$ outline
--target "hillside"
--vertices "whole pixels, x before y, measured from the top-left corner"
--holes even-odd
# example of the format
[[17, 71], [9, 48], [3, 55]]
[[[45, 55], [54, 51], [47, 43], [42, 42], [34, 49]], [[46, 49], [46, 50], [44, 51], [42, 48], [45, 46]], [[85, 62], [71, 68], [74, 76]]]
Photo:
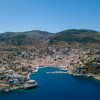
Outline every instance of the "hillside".
[[0, 34], [0, 45], [14, 45], [19, 46], [32, 45], [36, 44], [35, 45], [39, 44], [42, 45], [44, 43], [51, 45], [61, 42], [66, 43], [72, 46], [74, 46], [78, 43], [79, 45], [88, 46], [92, 48], [92, 47], [96, 48], [100, 48], [100, 32], [94, 31], [95, 30], [81, 29], [80, 30], [74, 29], [69, 29], [71, 30], [66, 30], [56, 33], [52, 33], [44, 31], [36, 30], [32, 31], [20, 32], [8, 32]]
[[35, 30], [36, 31], [32, 31], [20, 32], [8, 32], [0, 34], [0, 43], [3, 44], [18, 45], [18, 46], [21, 45], [33, 45], [31, 44], [36, 43], [47, 40], [49, 38], [52, 36], [52, 33], [47, 32], [43, 31]]
[[72, 30], [67, 30], [60, 32], [56, 33], [56, 34], [52, 39], [51, 37], [50, 43], [53, 43], [61, 41], [70, 42], [74, 42], [85, 43], [89, 43], [87, 42], [92, 43], [100, 43], [100, 33], [96, 31], [91, 30], [87, 30], [83, 29], [85, 30], [81, 29], [82, 30], [70, 29]]

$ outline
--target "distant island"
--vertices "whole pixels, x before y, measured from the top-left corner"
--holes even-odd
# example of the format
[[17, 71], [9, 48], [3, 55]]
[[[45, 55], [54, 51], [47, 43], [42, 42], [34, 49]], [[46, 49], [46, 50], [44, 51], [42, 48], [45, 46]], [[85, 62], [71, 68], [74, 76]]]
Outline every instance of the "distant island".
[[77, 76], [83, 76], [92, 77], [96, 79], [100, 80], [100, 32], [92, 30], [86, 29], [68, 29], [70, 30], [66, 30], [56, 33], [52, 33], [38, 30], [22, 32], [11, 32], [1, 33], [0, 36], [0, 91], [8, 92], [13, 90], [20, 89], [27, 89], [35, 87], [37, 87], [38, 83], [34, 80], [30, 80], [30, 75], [36, 72], [37, 72], [39, 67], [47, 67], [49, 66], [59, 68], [63, 70], [67, 70], [69, 74], [71, 74]]

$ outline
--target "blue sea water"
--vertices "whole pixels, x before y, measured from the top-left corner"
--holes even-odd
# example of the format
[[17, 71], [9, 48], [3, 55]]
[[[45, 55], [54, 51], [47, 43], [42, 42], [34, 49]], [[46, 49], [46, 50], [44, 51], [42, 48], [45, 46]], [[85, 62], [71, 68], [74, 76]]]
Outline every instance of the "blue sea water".
[[21, 90], [15, 91], [8, 93], [0, 93], [0, 100], [100, 100], [100, 81], [97, 81], [97, 80], [84, 77], [75, 77], [68, 74], [48, 74], [45, 72], [56, 71], [54, 70], [58, 70], [60, 69], [50, 68], [41, 68], [37, 73], [32, 75], [31, 78], [36, 80], [38, 82], [39, 86], [37, 88], [29, 90]]

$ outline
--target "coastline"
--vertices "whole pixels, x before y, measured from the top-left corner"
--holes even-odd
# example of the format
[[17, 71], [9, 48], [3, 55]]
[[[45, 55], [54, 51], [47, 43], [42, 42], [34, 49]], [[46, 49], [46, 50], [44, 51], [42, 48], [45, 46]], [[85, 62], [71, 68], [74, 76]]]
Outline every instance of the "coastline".
[[[100, 94], [99, 93], [100, 81], [95, 80], [91, 78], [83, 77], [79, 77], [73, 76], [69, 74], [46, 74], [46, 72], [51, 72], [56, 70], [59, 71], [59, 69], [53, 68], [40, 68], [38, 72], [37, 73], [30, 76], [31, 79], [35, 79], [38, 83], [40, 85], [36, 88], [28, 90], [22, 90], [24, 89], [19, 90], [15, 90], [8, 93], [4, 93], [2, 92], [0, 93], [1, 98], [0, 100], [3, 100], [1, 99], [6, 98], [5, 100], [8, 100], [7, 98], [11, 99], [15, 98], [13, 96], [18, 97], [18, 99], [20, 94], [21, 99], [27, 100], [31, 97], [34, 100], [41, 100], [41, 98], [44, 100], [50, 99], [47, 97], [51, 97], [50, 100], [53, 100], [54, 98], [60, 100], [65, 97], [65, 99], [63, 100], [66, 100], [66, 98], [69, 98], [69, 100], [71, 95], [77, 95], [77, 98], [80, 94], [82, 97], [85, 89], [85, 92], [86, 90], [85, 95], [87, 95], [87, 90], [90, 98], [91, 96], [90, 92], [91, 93], [92, 92], [92, 95], [95, 93], [95, 95], [97, 95], [96, 93]], [[94, 90], [94, 88], [98, 89], [94, 91]], [[93, 93], [92, 91], [90, 90], [93, 90]], [[71, 99], [73, 100], [75, 98]], [[6, 97], [3, 96], [5, 95]], [[70, 91], [70, 95], [69, 94]], [[46, 92], [46, 96], [45, 94]], [[48, 92], [48, 96], [47, 94]], [[59, 97], [58, 95], [59, 93]], [[43, 96], [44, 98], [42, 98]], [[15, 99], [17, 100], [17, 98]], [[53, 95], [55, 96], [52, 96]], [[99, 95], [98, 96], [99, 98]], [[12, 95], [12, 98], [11, 97]]]
[[99, 81], [100, 81], [100, 76], [94, 75], [90, 73], [88, 74], [80, 74], [76, 73], [78, 74], [74, 73], [70, 72], [72, 71], [68, 71], [68, 74], [78, 77], [82, 76], [83, 77], [93, 78]]
[[[93, 78], [97, 80], [100, 80], [100, 76], [95, 75], [88, 73], [90, 74], [83, 74], [73, 73], [71, 69], [70, 71], [67, 67], [66, 70], [64, 67], [64, 69], [60, 67], [55, 66], [57, 67], [53, 66], [43, 66], [45, 67], [41, 66], [43, 67], [39, 66], [37, 67], [33, 67], [36, 68], [33, 72], [28, 74], [27, 77], [30, 81], [30, 76], [38, 72], [40, 70], [38, 69], [45, 68], [55, 68], [60, 69], [60, 71], [48, 72], [45, 73], [50, 74], [68, 74], [78, 77], [84, 77]], [[11, 87], [4, 89], [1, 89], [0, 88], [1, 93], [2, 91], [3, 90], [3, 92], [6, 92], [7, 93], [11, 91], [18, 90], [25, 89], [24, 87], [24, 85], [18, 85], [20, 86]], [[38, 85], [37, 81], [35, 85]], [[27, 89], [31, 87], [28, 86], [28, 88], [25, 88]], [[30, 86], [31, 86], [31, 85], [30, 84]]]
[[[91, 74], [92, 73], [86, 74], [80, 74], [76, 73], [78, 74], [72, 72], [72, 70], [67, 69], [69, 68], [64, 69], [59, 67], [52, 66], [48, 66], [46, 67], [57, 68], [64, 71], [61, 72], [61, 71], [56, 72], [58, 71], [50, 72], [46, 72], [50, 74], [50, 73], [53, 74], [69, 74], [77, 77], [78, 76], [79, 77], [80, 76], [84, 77], [93, 78], [97, 80], [100, 80], [100, 76]], [[39, 69], [38, 70], [41, 68], [47, 68], [45, 67], [38, 67]], [[68, 72], [63, 72], [66, 71]]]
[[28, 81], [24, 82], [26, 83], [18, 86], [16, 86], [12, 87], [8, 86], [9, 87], [0, 89], [0, 92], [5, 92], [6, 93], [16, 90], [24, 90], [28, 89], [35, 88], [39, 85], [38, 84], [35, 80], [32, 80], [31, 81], [30, 76], [35, 73], [39, 70], [39, 68], [37, 69], [33, 72], [32, 73], [28, 73], [27, 78], [28, 79], [30, 79], [28, 80], [33, 82], [34, 81], [34, 85], [33, 83], [31, 84], [28, 83]]
[[[60, 67], [55, 66], [57, 67], [53, 66], [49, 66], [43, 67], [44, 66], [41, 67], [37, 67], [39, 71], [40, 68], [49, 68], [47, 67], [52, 68], [57, 68], [63, 71], [57, 71], [51, 72], [47, 72], [48, 74], [52, 73], [50, 74], [68, 74], [78, 77], [76, 76], [80, 77], [80, 76], [84, 77], [93, 78], [97, 80], [100, 80], [100, 76], [91, 74], [92, 73], [86, 74], [80, 74], [76, 73], [78, 74], [72, 72], [72, 70], [67, 69], [69, 68], [64, 69]], [[68, 72], [65, 72], [66, 71]]]

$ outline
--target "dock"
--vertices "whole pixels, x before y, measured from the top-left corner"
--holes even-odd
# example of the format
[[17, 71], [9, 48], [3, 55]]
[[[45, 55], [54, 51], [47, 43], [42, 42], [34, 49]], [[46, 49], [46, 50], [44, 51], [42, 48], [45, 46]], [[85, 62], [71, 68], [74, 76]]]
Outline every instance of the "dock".
[[48, 74], [67, 74], [69, 72], [65, 71], [56, 71], [52, 72], [45, 72]]

